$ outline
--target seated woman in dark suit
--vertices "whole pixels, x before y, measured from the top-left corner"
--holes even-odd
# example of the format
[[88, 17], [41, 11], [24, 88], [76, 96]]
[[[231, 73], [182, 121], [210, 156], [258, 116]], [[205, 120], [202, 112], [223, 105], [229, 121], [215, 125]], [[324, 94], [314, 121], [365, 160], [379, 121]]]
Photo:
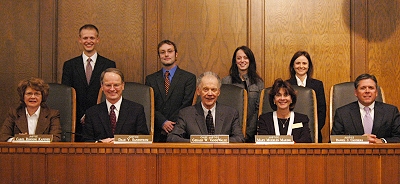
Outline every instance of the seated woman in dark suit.
[[293, 111], [297, 100], [296, 93], [289, 83], [280, 79], [276, 79], [270, 92], [269, 93], [269, 98], [270, 106], [275, 111], [270, 112], [260, 115], [258, 122], [258, 135], [292, 135], [294, 142], [301, 143], [312, 143], [308, 122], [309, 122], [307, 115], [302, 114], [294, 112]]
[[20, 81], [17, 89], [20, 100], [20, 104], [16, 109], [11, 108], [1, 128], [0, 135], [0, 141], [6, 141], [11, 142], [16, 134], [28, 134], [32, 135], [37, 134], [53, 134], [53, 141], [61, 141], [61, 135], [60, 114], [58, 110], [54, 110], [47, 107], [45, 103], [49, 93], [49, 85], [45, 83], [42, 79], [32, 77], [28, 79]]

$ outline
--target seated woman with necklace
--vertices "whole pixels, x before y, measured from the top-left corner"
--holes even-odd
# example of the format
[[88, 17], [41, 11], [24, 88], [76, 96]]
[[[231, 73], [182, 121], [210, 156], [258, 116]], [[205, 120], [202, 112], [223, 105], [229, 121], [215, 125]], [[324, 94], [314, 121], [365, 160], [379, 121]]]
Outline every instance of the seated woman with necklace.
[[275, 80], [275, 81], [269, 94], [269, 98], [270, 106], [275, 111], [270, 112], [260, 115], [258, 122], [258, 135], [292, 135], [294, 142], [299, 143], [312, 143], [310, 131], [308, 123], [309, 119], [306, 115], [294, 112], [293, 112], [296, 102], [297, 98], [296, 93], [288, 82], [279, 78]]

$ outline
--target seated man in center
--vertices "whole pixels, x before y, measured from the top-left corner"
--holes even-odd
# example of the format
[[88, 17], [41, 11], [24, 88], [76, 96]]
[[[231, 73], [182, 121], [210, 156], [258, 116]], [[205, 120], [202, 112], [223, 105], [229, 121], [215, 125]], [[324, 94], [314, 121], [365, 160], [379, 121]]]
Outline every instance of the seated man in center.
[[229, 135], [229, 142], [244, 142], [244, 138], [239, 120], [239, 115], [236, 109], [217, 103], [217, 99], [220, 94], [221, 81], [218, 75], [212, 72], [206, 72], [201, 74], [197, 80], [197, 85], [196, 94], [201, 97], [201, 101], [194, 106], [190, 106], [180, 110], [178, 120], [174, 128], [167, 138], [167, 142], [190, 142], [190, 135]]
[[101, 75], [100, 79], [101, 87], [106, 97], [105, 101], [90, 108], [86, 111], [84, 129], [84, 141], [99, 141], [107, 143], [111, 143], [114, 142], [114, 135], [118, 134], [127, 135], [148, 135], [149, 133], [146, 122], [146, 120], [143, 106], [137, 103], [122, 98], [122, 93], [124, 89], [124, 75], [119, 69], [113, 68], [107, 68]]

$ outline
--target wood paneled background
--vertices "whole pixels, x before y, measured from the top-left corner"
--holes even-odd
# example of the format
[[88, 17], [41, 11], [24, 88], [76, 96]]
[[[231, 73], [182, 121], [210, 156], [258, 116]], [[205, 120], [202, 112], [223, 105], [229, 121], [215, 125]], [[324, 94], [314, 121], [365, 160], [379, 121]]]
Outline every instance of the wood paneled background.
[[[48, 82], [60, 82], [63, 62], [82, 53], [78, 40], [78, 28], [89, 22], [99, 27], [101, 40], [97, 49], [99, 54], [116, 61], [117, 67], [122, 69], [126, 77], [126, 81], [144, 82], [144, 77], [160, 69], [160, 65], [157, 59], [157, 43], [165, 38], [176, 42], [178, 49], [178, 62], [180, 67], [197, 75], [205, 71], [211, 70], [223, 77], [228, 74], [233, 52], [237, 46], [248, 45], [256, 55], [258, 71], [265, 81], [267, 87], [278, 77], [285, 79], [289, 77], [288, 65], [293, 54], [298, 50], [307, 50], [311, 55], [315, 67], [313, 77], [324, 82], [326, 97], [328, 104], [330, 87], [337, 83], [354, 80], [357, 75], [366, 72], [376, 75], [380, 85], [385, 91], [387, 102], [400, 107], [400, 98], [397, 94], [400, 90], [398, 83], [400, 77], [398, 73], [400, 57], [398, 53], [400, 37], [399, 24], [399, 1], [361, 0], [294, 0], [290, 1], [270, 0], [189, 0], [185, 1], [171, 0], [82, 0], [78, 2], [71, 0], [2, 0], [0, 4], [1, 36], [1, 83], [4, 87], [0, 96], [3, 100], [0, 105], [0, 122], [5, 118], [8, 107], [18, 103], [16, 88], [19, 80], [32, 76], [42, 77]], [[323, 132], [326, 141], [329, 133], [328, 125]]]

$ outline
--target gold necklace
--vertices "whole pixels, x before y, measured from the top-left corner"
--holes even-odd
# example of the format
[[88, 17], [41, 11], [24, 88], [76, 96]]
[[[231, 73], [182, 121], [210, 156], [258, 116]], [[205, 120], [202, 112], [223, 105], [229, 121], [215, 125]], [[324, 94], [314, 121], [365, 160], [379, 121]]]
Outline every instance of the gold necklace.
[[290, 118], [287, 118], [284, 123], [281, 118], [280, 120], [279, 118], [279, 121], [283, 126], [284, 129], [285, 127], [286, 122], [287, 123]]

